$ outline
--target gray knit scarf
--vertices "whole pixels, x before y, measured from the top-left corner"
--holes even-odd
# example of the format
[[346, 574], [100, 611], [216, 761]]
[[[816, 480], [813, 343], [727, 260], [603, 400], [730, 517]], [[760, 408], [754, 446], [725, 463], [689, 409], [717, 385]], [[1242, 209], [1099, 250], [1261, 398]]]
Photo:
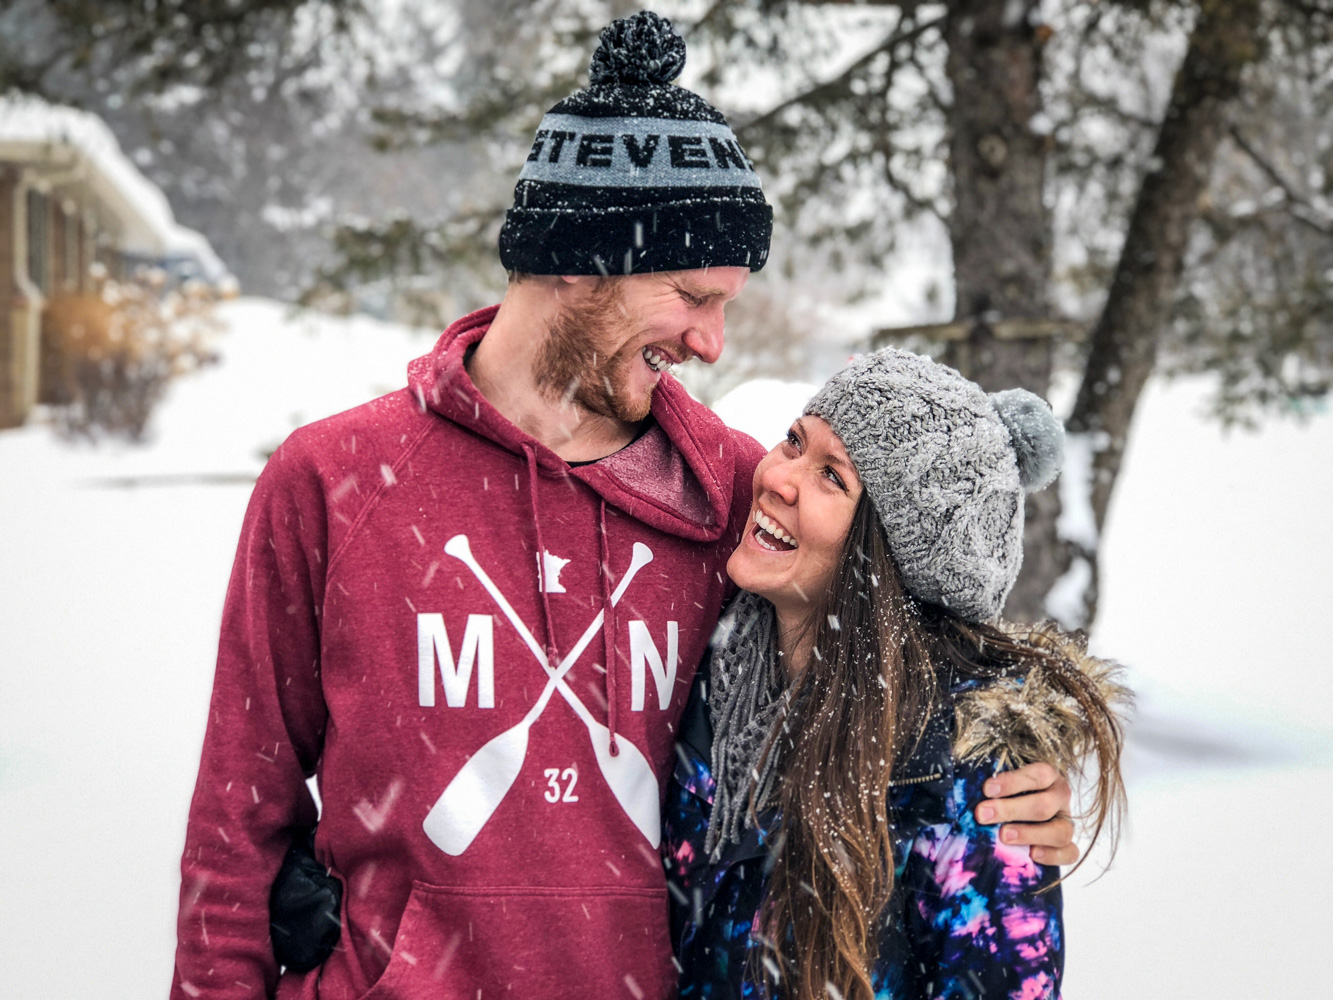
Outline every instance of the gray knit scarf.
[[704, 848], [715, 863], [727, 842], [739, 843], [747, 824], [751, 786], [756, 787], [756, 812], [768, 804], [781, 766], [781, 740], [760, 767], [761, 754], [785, 712], [787, 684], [777, 653], [775, 609], [768, 600], [742, 590], [720, 621], [712, 644], [710, 715], [713, 729], [712, 770], [716, 783], [715, 796]]

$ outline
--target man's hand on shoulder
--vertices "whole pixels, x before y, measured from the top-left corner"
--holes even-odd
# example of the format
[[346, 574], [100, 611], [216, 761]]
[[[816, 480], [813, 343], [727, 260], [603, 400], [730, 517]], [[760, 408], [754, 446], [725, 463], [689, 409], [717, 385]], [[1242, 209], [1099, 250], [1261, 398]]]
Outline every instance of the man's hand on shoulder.
[[1069, 783], [1054, 767], [1045, 763], [1036, 763], [1011, 771], [999, 773], [985, 782], [984, 791], [988, 797], [975, 808], [977, 821], [987, 825], [1002, 823], [1000, 837], [1005, 844], [1031, 845], [1033, 861], [1047, 865], [1070, 865], [1078, 860], [1080, 849], [1073, 843], [1074, 826], [1069, 813], [1072, 795]]

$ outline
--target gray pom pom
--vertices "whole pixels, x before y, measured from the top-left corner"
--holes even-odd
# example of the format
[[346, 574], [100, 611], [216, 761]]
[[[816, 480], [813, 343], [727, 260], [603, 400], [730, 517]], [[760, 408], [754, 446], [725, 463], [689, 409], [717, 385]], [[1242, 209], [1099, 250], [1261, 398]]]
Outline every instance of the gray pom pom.
[[1006, 425], [1017, 456], [1020, 482], [1026, 491], [1031, 492], [1045, 488], [1058, 474], [1064, 461], [1064, 430], [1046, 401], [1025, 389], [1010, 389], [989, 396], [1002, 422]]
[[684, 69], [686, 54], [685, 42], [667, 19], [649, 11], [643, 11], [616, 21], [601, 31], [600, 44], [592, 59], [589, 71], [592, 84], [629, 84], [634, 85], [667, 84], [678, 77]]

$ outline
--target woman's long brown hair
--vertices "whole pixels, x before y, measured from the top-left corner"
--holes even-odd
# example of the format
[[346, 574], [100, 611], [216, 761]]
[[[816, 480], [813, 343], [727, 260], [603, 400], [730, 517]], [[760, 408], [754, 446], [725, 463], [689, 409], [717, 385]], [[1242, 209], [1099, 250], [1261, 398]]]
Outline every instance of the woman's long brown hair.
[[806, 625], [813, 634], [813, 654], [793, 682], [792, 708], [765, 753], [781, 748], [784, 763], [778, 798], [783, 820], [772, 849], [772, 868], [762, 914], [761, 961], [751, 976], [788, 1000], [873, 1000], [872, 971], [877, 957], [878, 931], [892, 892], [894, 865], [888, 790], [895, 762], [910, 756], [947, 685], [966, 678], [1021, 677], [1037, 666], [1045, 669], [1052, 685], [1078, 705], [1084, 746], [1096, 751], [1095, 790], [1087, 816], [1094, 840], [1109, 823], [1112, 833], [1125, 796], [1119, 770], [1122, 735], [1119, 721], [1097, 686], [1054, 647], [1017, 638], [995, 627], [967, 623], [939, 607], [918, 602], [905, 591], [873, 506], [863, 493], [832, 580]]

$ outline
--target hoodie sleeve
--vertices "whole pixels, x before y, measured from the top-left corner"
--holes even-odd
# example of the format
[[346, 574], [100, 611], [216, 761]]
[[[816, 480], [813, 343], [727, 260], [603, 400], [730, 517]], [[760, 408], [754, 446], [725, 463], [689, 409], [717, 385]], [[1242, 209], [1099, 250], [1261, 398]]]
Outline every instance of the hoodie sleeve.
[[171, 999], [272, 997], [279, 974], [270, 943], [268, 899], [274, 876], [296, 830], [313, 826], [317, 810], [304, 780], [314, 773], [321, 749], [327, 713], [320, 684], [319, 620], [328, 554], [324, 493], [316, 473], [294, 437], [274, 453], [256, 486], [245, 519], [224, 607], [219, 653], [199, 774], [190, 810], [182, 869], [176, 962]]
[[970, 807], [982, 800], [981, 785], [997, 768], [993, 761], [957, 767], [953, 792], [954, 822], [923, 828], [914, 841], [902, 876], [906, 893], [906, 926], [924, 994], [942, 998], [986, 998], [1017, 1000], [1047, 1000], [1058, 997], [1063, 968], [1062, 902], [1059, 886], [1040, 893], [1036, 892], [1058, 876], [1058, 869], [1033, 863], [1027, 847], [1008, 846], [998, 840], [999, 826], [979, 826]]

